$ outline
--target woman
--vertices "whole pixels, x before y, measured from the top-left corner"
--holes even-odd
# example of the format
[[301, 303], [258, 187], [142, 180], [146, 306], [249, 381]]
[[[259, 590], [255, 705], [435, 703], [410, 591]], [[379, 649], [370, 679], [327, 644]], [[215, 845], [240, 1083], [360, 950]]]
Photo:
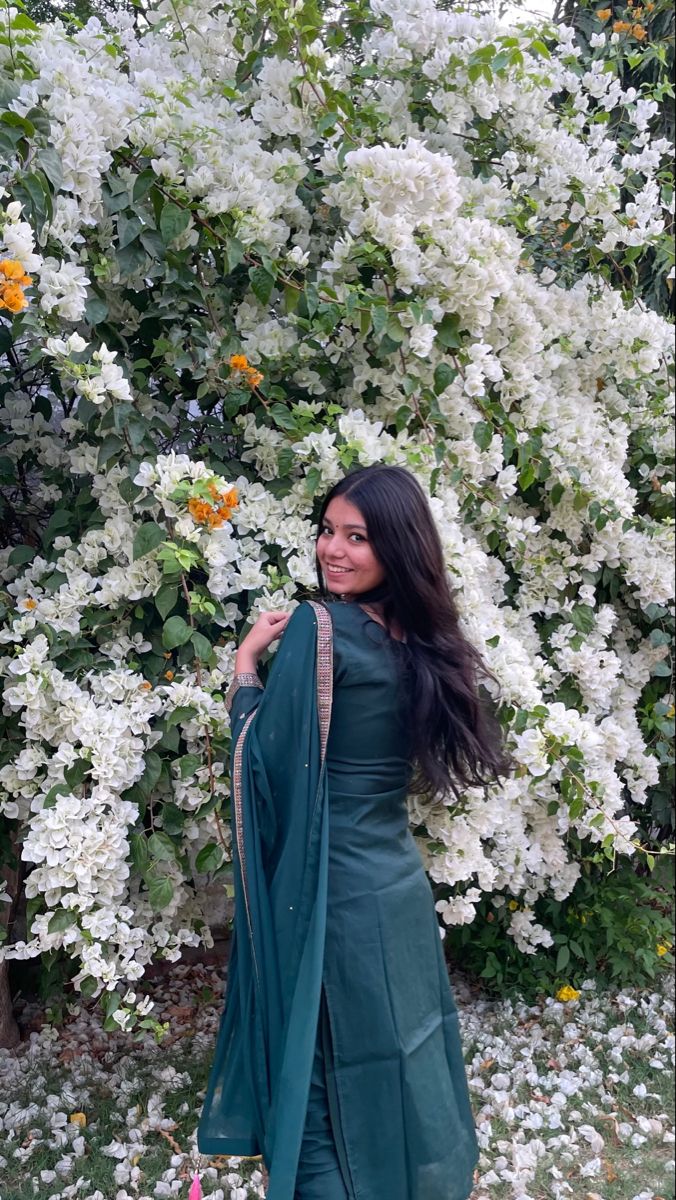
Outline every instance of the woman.
[[[321, 591], [338, 603], [303, 602], [292, 615], [264, 614], [239, 646], [231, 695], [236, 912], [226, 1005], [198, 1136], [204, 1154], [263, 1155], [269, 1171], [268, 1200], [468, 1200], [478, 1153], [457, 1022], [430, 887], [408, 825], [406, 798], [412, 788], [432, 794], [493, 781], [506, 771], [499, 732], [479, 701], [478, 684], [483, 668], [478, 654], [462, 635], [446, 575], [439, 536], [420, 485], [403, 467], [375, 466], [354, 471], [331, 490], [321, 509], [316, 550]], [[284, 632], [264, 690], [257, 672], [260, 656]]]

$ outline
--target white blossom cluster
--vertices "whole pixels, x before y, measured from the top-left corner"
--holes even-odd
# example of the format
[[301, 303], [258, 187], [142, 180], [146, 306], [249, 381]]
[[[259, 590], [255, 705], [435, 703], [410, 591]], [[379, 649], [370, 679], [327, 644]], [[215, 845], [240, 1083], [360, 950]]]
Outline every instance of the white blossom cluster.
[[[431, 0], [371, 0], [378, 21], [365, 46], [364, 75], [352, 78], [347, 58], [312, 44], [313, 77], [274, 55], [239, 89], [236, 73], [252, 49], [247, 22], [210, 1], [162, 4], [141, 34], [127, 12], [114, 13], [112, 33], [94, 19], [72, 36], [56, 21], [25, 47], [34, 69], [11, 106], [22, 117], [37, 107], [46, 113], [64, 177], [37, 254], [35, 233], [12, 199], [1, 218], [3, 251], [35, 274], [37, 286], [25, 337], [52, 380], [53, 417], [13, 378], [0, 404], [3, 453], [17, 466], [30, 459], [34, 502], [54, 508], [61, 478], [76, 478], [97, 504], [97, 518], [77, 537], [58, 533], [25, 564], [0, 551], [8, 618], [0, 634], [3, 714], [15, 730], [16, 749], [0, 769], [0, 815], [21, 826], [29, 897], [43, 902], [26, 938], [2, 953], [27, 956], [63, 946], [80, 964], [76, 980], [100, 991], [139, 977], [155, 953], [175, 959], [182, 945], [209, 937], [194, 880], [195, 856], [212, 842], [229, 851], [217, 810], [227, 805], [225, 689], [232, 673], [236, 632], [247, 613], [292, 606], [314, 582], [313, 514], [318, 496], [355, 464], [398, 463], [410, 468], [428, 490], [465, 629], [498, 680], [501, 702], [525, 718], [509, 732], [516, 772], [501, 790], [469, 790], [461, 804], [410, 805], [431, 878], [451, 893], [438, 907], [445, 925], [470, 921], [486, 892], [500, 909], [517, 896], [508, 931], [525, 954], [552, 943], [532, 908], [541, 896], [568, 897], [581, 870], [570, 849], [572, 833], [617, 853], [633, 853], [637, 828], [624, 811], [626, 797], [643, 804], [659, 770], [638, 723], [641, 693], [669, 650], [640, 632], [640, 613], [673, 601], [673, 522], [648, 516], [627, 462], [638, 439], [647, 447], [642, 481], [673, 498], [672, 330], [665, 320], [589, 273], [567, 287], [524, 252], [523, 206], [529, 236], [562, 222], [578, 227], [603, 250], [652, 245], [665, 215], [655, 182], [664, 150], [647, 132], [652, 109], [607, 72], [578, 73], [572, 33], [564, 28], [548, 59], [532, 48], [532, 32], [514, 31], [520, 62], [488, 79], [469, 70], [471, 59], [504, 36], [492, 19], [437, 10]], [[171, 250], [195, 253], [196, 272], [218, 289], [219, 271], [199, 240], [221, 222], [247, 262], [274, 262], [288, 292], [302, 276], [339, 315], [321, 327], [252, 284], [209, 324], [208, 353], [217, 360], [225, 322], [249, 364], [289, 385], [291, 425], [271, 419], [269, 403], [242, 405], [230, 422], [239, 457], [227, 484], [238, 496], [228, 520], [206, 523], [184, 501], [215, 479], [206, 455], [181, 441], [182, 401], [163, 407], [158, 382], [137, 389], [123, 347], [141, 321], [128, 293], [161, 293], [148, 266], [122, 281], [113, 248], [132, 236], [111, 199], [111, 172], [130, 197], [137, 184], [137, 157], [185, 217]], [[151, 687], [143, 664], [163, 650], [135, 624], [162, 592], [171, 544], [198, 567], [217, 640], [209, 663], [184, 662]], [[170, 897], [157, 912], [133, 856], [133, 835], [141, 826], [138, 788], [155, 760], [165, 766], [152, 783], [153, 833], [161, 850], [167, 810], [182, 817], [176, 857], [159, 860]], [[350, 85], [354, 106], [368, 105], [376, 132], [346, 150], [338, 124], [318, 133], [329, 91]], [[498, 120], [507, 149], [490, 176], [474, 172], [471, 143], [479, 117]], [[136, 415], [150, 423], [156, 448], [139, 450], [130, 475], [125, 452], [106, 454], [107, 439]], [[94, 279], [102, 280], [120, 349], [83, 319]], [[622, 157], [597, 112], [619, 107], [635, 128], [634, 153]], [[192, 369], [178, 303], [163, 351], [168, 369]], [[133, 548], [148, 521], [167, 536], [141, 556]], [[617, 600], [599, 598], [597, 584], [606, 571], [619, 579]], [[574, 810], [563, 799], [573, 761], [582, 801]], [[522, 472], [541, 480], [541, 503], [525, 499]], [[181, 755], [160, 745], [168, 724], [179, 732]], [[622, 190], [629, 175], [641, 182], [632, 203], [623, 207]], [[424, 117], [412, 116], [421, 84], [427, 89]], [[570, 98], [563, 120], [552, 101], [563, 92]], [[370, 292], [362, 282], [364, 263], [374, 265]], [[83, 668], [76, 653], [84, 648], [96, 660]]]

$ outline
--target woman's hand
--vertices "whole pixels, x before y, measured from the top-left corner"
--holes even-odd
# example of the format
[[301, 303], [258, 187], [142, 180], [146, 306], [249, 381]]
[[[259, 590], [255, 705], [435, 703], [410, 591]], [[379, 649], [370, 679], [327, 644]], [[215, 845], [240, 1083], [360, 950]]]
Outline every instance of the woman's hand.
[[256, 673], [258, 660], [266, 649], [281, 636], [292, 614], [286, 613], [273, 613], [269, 612], [261, 615], [244, 638], [237, 652], [235, 664], [235, 673]]

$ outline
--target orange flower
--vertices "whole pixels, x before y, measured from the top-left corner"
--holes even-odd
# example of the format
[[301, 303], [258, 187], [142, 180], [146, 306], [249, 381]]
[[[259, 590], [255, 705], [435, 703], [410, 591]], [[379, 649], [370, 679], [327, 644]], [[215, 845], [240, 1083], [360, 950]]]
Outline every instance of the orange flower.
[[612, 14], [612, 10], [608, 8], [606, 9], [597, 10], [596, 15], [600, 21], [605, 22]]
[[30, 597], [23, 600], [23, 605], [26, 610], [34, 610], [37, 606], [38, 602], [34, 598]]
[[13, 313], [18, 313], [28, 306], [28, 302], [20, 284], [12, 282], [8, 282], [0, 285], [0, 307], [8, 310]]
[[569, 251], [573, 249], [573, 243], [569, 242], [567, 242], [563, 244], [562, 249], [566, 251]]
[[174, 672], [170, 670], [168, 670], [164, 673], [164, 677], [170, 682], [174, 679]]
[[249, 365], [247, 357], [244, 355], [232, 355], [229, 360], [229, 365], [232, 370], [241, 371], [245, 371], [249, 369]]
[[238, 506], [238, 493], [236, 487], [232, 487], [226, 492], [220, 495], [223, 503], [232, 509]]
[[32, 278], [25, 273], [22, 265], [18, 260], [6, 259], [0, 260], [0, 272], [4, 275], [6, 279], [20, 284], [23, 286], [29, 286], [32, 282]]
[[245, 381], [253, 390], [262, 382], [264, 375], [256, 369], [249, 367], [245, 373]]
[[634, 24], [631, 30], [632, 34], [637, 40], [641, 41], [645, 39], [647, 35], [647, 32], [643, 25], [639, 24]]
[[197, 523], [204, 524], [208, 523], [209, 514], [213, 511], [211, 505], [206, 501], [193, 497], [188, 500], [188, 510], [190, 514]]
[[140, 690], [147, 691], [152, 690], [152, 685], [149, 681], [144, 681], [140, 686]]
[[631, 29], [631, 24], [630, 22], [618, 20], [614, 22], [612, 28], [614, 33], [618, 33], [618, 34], [630, 31]]

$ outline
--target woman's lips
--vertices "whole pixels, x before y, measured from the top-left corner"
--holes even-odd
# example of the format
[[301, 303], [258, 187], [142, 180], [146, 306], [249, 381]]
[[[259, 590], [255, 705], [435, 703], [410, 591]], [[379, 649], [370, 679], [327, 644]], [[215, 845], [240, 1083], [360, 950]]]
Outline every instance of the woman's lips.
[[326, 568], [327, 573], [336, 574], [342, 574], [351, 573], [352, 569], [334, 566], [327, 564], [325, 570]]

